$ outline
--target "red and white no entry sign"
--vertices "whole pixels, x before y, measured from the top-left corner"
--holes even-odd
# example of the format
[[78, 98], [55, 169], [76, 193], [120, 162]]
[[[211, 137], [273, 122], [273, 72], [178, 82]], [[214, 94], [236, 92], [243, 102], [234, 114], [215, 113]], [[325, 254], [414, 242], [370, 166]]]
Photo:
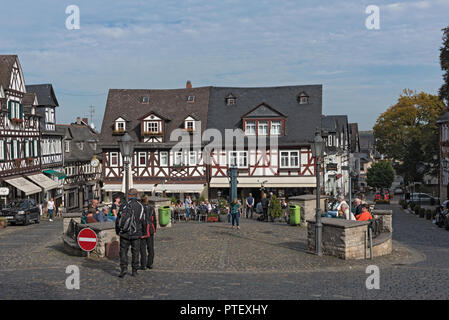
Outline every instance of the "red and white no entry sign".
[[81, 249], [88, 252], [94, 250], [97, 244], [97, 236], [95, 232], [92, 229], [88, 228], [84, 228], [79, 232], [78, 237], [78, 243]]

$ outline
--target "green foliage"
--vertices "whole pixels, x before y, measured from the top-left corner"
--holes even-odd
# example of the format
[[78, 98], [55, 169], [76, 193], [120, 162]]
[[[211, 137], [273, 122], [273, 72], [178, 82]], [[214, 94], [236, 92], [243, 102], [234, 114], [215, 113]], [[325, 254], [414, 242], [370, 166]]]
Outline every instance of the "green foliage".
[[390, 161], [381, 161], [379, 162], [375, 163], [368, 169], [367, 174], [367, 184], [372, 187], [377, 188], [390, 188], [394, 180], [395, 173]]
[[205, 197], [204, 196], [200, 196], [199, 200], [200, 202], [204, 202], [205, 201]]
[[374, 127], [374, 134], [376, 141], [376, 150], [391, 159], [398, 160], [401, 164], [398, 169], [398, 173], [404, 175], [404, 179], [408, 182], [421, 177], [416, 177], [416, 164], [421, 162], [428, 164], [427, 171], [430, 175], [436, 176], [437, 172], [437, 160], [433, 160], [433, 155], [438, 153], [439, 148], [438, 141], [438, 128], [435, 121], [447, 110], [444, 103], [438, 96], [429, 94], [423, 92], [419, 93], [405, 89], [398, 99], [397, 103], [389, 108], [379, 116]]
[[274, 218], [282, 216], [283, 212], [280, 201], [276, 196], [277, 195], [273, 195], [270, 200], [269, 209], [269, 215]]
[[442, 86], [439, 90], [439, 97], [444, 100], [447, 106], [449, 106], [449, 27], [447, 27], [441, 31], [443, 31], [443, 44], [440, 50], [440, 61], [441, 69], [445, 72], [443, 76], [443, 81], [444, 81]]
[[172, 203], [177, 204], [177, 198], [174, 196], [171, 197], [171, 202], [174, 202]]
[[407, 207], [407, 203], [403, 198], [402, 201], [401, 199], [399, 203], [403, 209], [406, 209]]

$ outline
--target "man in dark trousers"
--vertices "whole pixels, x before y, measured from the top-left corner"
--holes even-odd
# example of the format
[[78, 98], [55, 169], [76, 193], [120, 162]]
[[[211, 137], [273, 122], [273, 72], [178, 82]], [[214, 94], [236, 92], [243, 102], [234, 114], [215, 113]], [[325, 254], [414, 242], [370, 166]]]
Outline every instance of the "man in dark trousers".
[[262, 193], [262, 198], [261, 202], [263, 210], [263, 221], [267, 222], [268, 220], [268, 214], [269, 200], [265, 192]]
[[128, 250], [131, 245], [132, 261], [132, 276], [136, 276], [139, 265], [140, 240], [146, 227], [144, 212], [144, 207], [137, 199], [138, 191], [133, 188], [128, 191], [128, 200], [121, 204], [115, 225], [116, 230], [116, 234], [120, 236], [120, 265], [121, 271], [119, 277], [122, 278], [127, 274], [128, 262]]
[[151, 207], [149, 203], [149, 198], [146, 194], [141, 200], [145, 210], [144, 209], [146, 227], [140, 243], [140, 255], [141, 253], [140, 262], [140, 269], [145, 270], [146, 268], [151, 269], [153, 268], [154, 252], [154, 235], [156, 231], [157, 225], [155, 214], [155, 210]]

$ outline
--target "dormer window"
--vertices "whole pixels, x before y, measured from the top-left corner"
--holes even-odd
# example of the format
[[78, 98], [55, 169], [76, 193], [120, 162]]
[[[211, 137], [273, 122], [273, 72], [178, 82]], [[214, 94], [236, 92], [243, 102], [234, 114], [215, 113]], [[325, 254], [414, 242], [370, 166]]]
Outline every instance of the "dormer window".
[[271, 129], [270, 134], [273, 135], [281, 135], [282, 129], [282, 125], [281, 121], [271, 121]]
[[116, 134], [124, 134], [126, 130], [126, 120], [121, 117], [117, 119], [116, 120], [114, 123], [114, 128], [113, 133]]
[[195, 123], [196, 119], [191, 116], [188, 116], [184, 121], [184, 127], [186, 131], [190, 132], [194, 132], [195, 130]]
[[142, 96], [141, 99], [141, 103], [144, 104], [148, 104], [149, 102], [149, 97], [147, 96]]
[[236, 97], [234, 95], [230, 94], [225, 97], [225, 101], [226, 105], [235, 105], [236, 103]]
[[309, 97], [305, 92], [301, 92], [298, 96], [297, 101], [298, 99], [299, 104], [308, 104], [309, 102]]
[[247, 121], [245, 124], [245, 134], [248, 135], [256, 135], [256, 122], [254, 121]]
[[159, 115], [151, 112], [146, 115], [140, 118], [141, 124], [141, 136], [143, 142], [163, 142], [164, 130], [165, 122], [170, 120], [166, 118], [163, 118]]
[[160, 125], [159, 127], [160, 121], [146, 121], [144, 131], [148, 133], [159, 133], [160, 131]]
[[187, 102], [192, 103], [194, 103], [195, 99], [195, 96], [191, 96], [193, 95], [189, 96], [188, 95]]
[[77, 145], [80, 150], [84, 150], [84, 143], [82, 142], [78, 142]]

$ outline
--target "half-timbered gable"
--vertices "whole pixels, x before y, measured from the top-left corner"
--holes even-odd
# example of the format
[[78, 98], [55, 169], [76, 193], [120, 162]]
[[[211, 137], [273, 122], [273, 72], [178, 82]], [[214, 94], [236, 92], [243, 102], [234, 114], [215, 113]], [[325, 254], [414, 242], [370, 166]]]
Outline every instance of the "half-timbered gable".
[[189, 133], [202, 135], [206, 126], [209, 97], [209, 88], [191, 88], [164, 90], [120, 90], [110, 89], [108, 97], [100, 139], [103, 152], [103, 173], [104, 189], [110, 198], [112, 192], [120, 191], [123, 178], [123, 162], [117, 142], [121, 136], [113, 133], [114, 126], [110, 124], [125, 120], [126, 124], [126, 130], [136, 142], [134, 156], [132, 160], [133, 185], [140, 191], [151, 192], [161, 190], [169, 192], [174, 192], [181, 189], [186, 192], [201, 192], [207, 182], [207, 167], [203, 159], [201, 149], [195, 151], [190, 143], [179, 150], [173, 148], [177, 143], [178, 137], [184, 134], [188, 137], [192, 137]]
[[[238, 170], [239, 191], [242, 196], [251, 191], [256, 197], [261, 186], [278, 191], [279, 195], [298, 194], [306, 192], [316, 185], [314, 165], [314, 160], [311, 153], [310, 142], [313, 141], [315, 129], [321, 126], [322, 94], [321, 84], [308, 86], [271, 87], [261, 88], [222, 88], [212, 87], [207, 124], [208, 128], [217, 128], [225, 138], [226, 129], [242, 129], [245, 135], [245, 141], [244, 146], [228, 148], [230, 150], [214, 150], [210, 168], [210, 180], [211, 196], [215, 197], [219, 194], [226, 194], [229, 183], [227, 176], [227, 171], [230, 166], [236, 166]], [[250, 141], [251, 136], [256, 136], [257, 140], [264, 139], [265, 143], [253, 145]], [[298, 98], [307, 94], [307, 102]]]

